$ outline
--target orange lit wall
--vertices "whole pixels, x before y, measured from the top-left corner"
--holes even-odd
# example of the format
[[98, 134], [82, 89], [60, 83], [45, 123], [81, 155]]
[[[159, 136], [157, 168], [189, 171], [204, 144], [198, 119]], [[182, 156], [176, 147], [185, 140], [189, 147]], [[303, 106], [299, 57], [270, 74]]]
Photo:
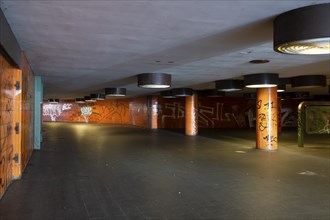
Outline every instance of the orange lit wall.
[[12, 179], [13, 168], [14, 146], [14, 128], [15, 124], [14, 121], [14, 117], [15, 88], [14, 84], [16, 80], [16, 75], [19, 70], [11, 66], [0, 53], [0, 96], [0, 135], [0, 199], [5, 191]]
[[43, 105], [43, 121], [72, 122], [99, 123], [120, 124], [129, 125], [133, 125], [141, 127], [149, 127], [149, 120], [147, 104], [147, 97], [140, 97], [142, 98], [126, 99], [108, 99], [100, 101], [93, 103], [77, 104], [73, 102], [61, 102], [58, 104], [49, 104], [45, 102]]
[[34, 76], [24, 56], [23, 57], [23, 70], [14, 67], [0, 54], [0, 126], [0, 199], [4, 192], [13, 179], [21, 178], [20, 177], [33, 151], [33, 133], [34, 113], [33, 109], [34, 91]]
[[[247, 115], [248, 110], [252, 108], [255, 104], [255, 101], [242, 98], [228, 97], [209, 98], [203, 97], [198, 97], [198, 127], [205, 128], [239, 128], [248, 126]], [[159, 128], [184, 128], [185, 124], [185, 99], [183, 98], [168, 99], [158, 98], [159, 108], [159, 115], [158, 122]]]

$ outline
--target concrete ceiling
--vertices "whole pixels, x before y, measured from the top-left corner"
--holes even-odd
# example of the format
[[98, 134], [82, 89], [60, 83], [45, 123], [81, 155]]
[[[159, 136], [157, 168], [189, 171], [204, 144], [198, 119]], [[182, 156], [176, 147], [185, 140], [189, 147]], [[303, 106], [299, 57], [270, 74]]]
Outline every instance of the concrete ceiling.
[[[316, 1], [307, 0], [241, 1], [206, 1], [187, 0], [177, 1], [128, 1], [44, 0], [0, 0], [1, 7], [21, 47], [25, 52], [35, 74], [43, 77], [45, 98], [75, 98], [95, 92], [103, 92], [105, 87], [127, 87], [129, 96], [150, 94], [161, 90], [142, 89], [137, 87], [136, 75], [145, 72], [164, 72], [172, 75], [172, 87], [189, 87], [197, 89], [214, 88], [214, 80], [239, 78], [246, 74], [265, 72], [278, 73], [283, 77], [311, 74], [324, 74], [330, 81], [330, 66], [329, 55], [287, 55], [274, 52], [272, 48], [273, 36], [272, 24], [274, 17], [289, 10], [312, 4], [326, 3], [330, 0]], [[249, 61], [254, 59], [267, 59], [271, 62], [264, 64], [250, 64]], [[310, 91], [314, 93], [327, 93], [328, 87]]]

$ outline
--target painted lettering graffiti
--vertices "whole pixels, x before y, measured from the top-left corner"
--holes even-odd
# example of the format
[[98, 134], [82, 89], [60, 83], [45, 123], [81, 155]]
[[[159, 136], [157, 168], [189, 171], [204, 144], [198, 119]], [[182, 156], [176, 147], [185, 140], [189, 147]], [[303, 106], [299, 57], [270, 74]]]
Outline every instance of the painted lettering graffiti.
[[72, 104], [63, 104], [62, 109], [62, 111], [66, 110], [70, 110], [72, 108]]
[[264, 131], [267, 127], [267, 118], [266, 114], [262, 113], [261, 112], [258, 116], [259, 120], [259, 124], [258, 127], [260, 131]]
[[269, 110], [270, 109], [275, 108], [274, 105], [274, 103], [272, 102], [268, 102], [263, 105], [265, 110]]
[[57, 105], [51, 104], [46, 104], [44, 105], [43, 106], [43, 116], [50, 116], [51, 120], [52, 121], [56, 121], [56, 118], [60, 116], [64, 110], [70, 110], [72, 108], [72, 104], [55, 104]]
[[166, 103], [163, 110], [170, 110], [171, 112], [171, 113], [166, 115], [162, 115], [161, 119], [162, 123], [163, 124], [164, 124], [166, 119], [168, 118], [175, 119], [184, 118], [184, 107], [179, 103], [173, 102], [175, 103]]
[[264, 139], [270, 143], [272, 145], [274, 144], [272, 143], [277, 143], [277, 137], [275, 136], [267, 136], [269, 135], [263, 137], [263, 139]]
[[257, 101], [256, 106], [257, 109], [260, 109], [261, 108], [262, 100], [258, 100], [260, 101]]
[[88, 123], [88, 116], [92, 114], [92, 107], [83, 107], [79, 110], [81, 110], [81, 114], [84, 118], [85, 122]]
[[234, 111], [233, 108], [235, 107], [231, 106], [229, 107], [231, 108], [225, 109], [225, 104], [223, 103], [216, 103], [216, 106], [214, 107], [199, 105], [199, 114], [198, 116], [201, 127], [214, 127], [216, 121], [225, 122], [229, 122], [234, 121], [236, 125], [240, 126], [238, 127], [244, 126], [245, 122], [244, 116], [237, 114], [237, 115], [233, 112], [226, 112], [229, 111]]

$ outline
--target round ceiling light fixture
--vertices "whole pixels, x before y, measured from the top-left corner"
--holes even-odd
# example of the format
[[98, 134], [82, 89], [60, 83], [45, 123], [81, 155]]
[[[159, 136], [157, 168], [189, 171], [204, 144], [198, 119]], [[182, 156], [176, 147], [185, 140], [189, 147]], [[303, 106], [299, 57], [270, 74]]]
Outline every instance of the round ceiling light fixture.
[[127, 91], [126, 88], [105, 88], [105, 96], [106, 98], [113, 97], [121, 97], [126, 96]]
[[162, 73], [143, 73], [138, 75], [137, 74], [138, 80], [138, 86], [142, 88], [154, 88], [158, 89], [165, 88], [169, 88], [171, 85], [171, 76], [170, 74]]
[[285, 92], [286, 90], [286, 85], [284, 84], [282, 85], [278, 85], [277, 88], [277, 92]]
[[193, 94], [193, 89], [189, 88], [176, 88], [174, 89], [173, 90], [173, 94], [177, 97], [181, 97], [192, 96]]
[[160, 94], [162, 98], [175, 98], [177, 97], [173, 94], [173, 90], [169, 90], [165, 91], [161, 91]]
[[81, 104], [85, 103], [85, 99], [83, 98], [76, 98], [75, 101], [75, 103], [80, 104]]
[[91, 96], [84, 96], [85, 103], [86, 102], [92, 103], [90, 102], [96, 102], [96, 100], [91, 98]]
[[261, 88], [276, 87], [279, 82], [279, 78], [278, 74], [274, 73], [257, 73], [259, 74], [254, 74], [244, 75], [244, 83], [247, 88]]
[[198, 91], [198, 93], [200, 96], [207, 97], [223, 97], [225, 96], [225, 92], [216, 90], [217, 89], [205, 89], [207, 90], [202, 90]]
[[279, 78], [279, 82], [277, 86], [277, 92], [285, 92], [286, 90], [286, 86], [287, 84], [291, 84], [291, 78]]
[[215, 81], [216, 86], [216, 90], [226, 92], [232, 92], [242, 90], [244, 86], [244, 84], [243, 80], [238, 80], [229, 79], [225, 80], [219, 80]]
[[330, 54], [330, 3], [326, 3], [324, 4], [312, 5], [292, 10], [279, 15], [274, 21], [274, 50], [277, 52], [289, 54], [302, 54], [306, 55], [321, 54]]
[[105, 98], [105, 94], [101, 94], [97, 93], [99, 94], [90, 94], [91, 99], [99, 101], [100, 100], [104, 100]]
[[326, 85], [326, 76], [324, 75], [303, 75], [301, 76], [292, 77], [291, 80], [291, 87], [294, 88], [298, 87], [301, 88], [310, 88], [321, 87], [325, 87]]

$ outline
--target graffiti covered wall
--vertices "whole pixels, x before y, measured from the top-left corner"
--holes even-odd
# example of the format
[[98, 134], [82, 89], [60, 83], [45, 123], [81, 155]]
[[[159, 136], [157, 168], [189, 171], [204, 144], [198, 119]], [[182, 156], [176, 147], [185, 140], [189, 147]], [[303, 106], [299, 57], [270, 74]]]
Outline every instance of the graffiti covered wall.
[[[204, 128], [239, 128], [248, 126], [247, 111], [255, 105], [255, 101], [241, 98], [225, 97], [213, 98], [199, 97], [198, 102], [198, 121], [199, 127]], [[185, 124], [185, 99], [183, 98], [170, 99], [158, 98], [159, 108], [159, 116], [158, 120], [159, 128], [184, 128]]]
[[[217, 97], [219, 98], [211, 97], [199, 97], [198, 118], [199, 127], [204, 128], [231, 128], [254, 127], [256, 126], [256, 99], [249, 99], [238, 97]], [[159, 128], [184, 128], [185, 124], [185, 98], [180, 98], [170, 99], [158, 98], [159, 107], [158, 108], [159, 115], [158, 120], [158, 124]], [[297, 127], [297, 108], [301, 100], [282, 101], [281, 113], [280, 117], [282, 127]]]
[[72, 122], [97, 123], [122, 124], [129, 125], [133, 125], [141, 127], [149, 127], [149, 121], [147, 105], [147, 100], [146, 96], [141, 98], [127, 99], [108, 99], [92, 103], [78, 104], [74, 102], [62, 102], [57, 104], [53, 104], [43, 103], [43, 121]]
[[4, 192], [10, 183], [12, 179], [12, 175], [13, 171], [12, 169], [14, 161], [13, 162], [14, 152], [14, 134], [15, 121], [14, 123], [15, 112], [14, 105], [16, 88], [15, 90], [16, 75], [19, 70], [11, 66], [4, 57], [0, 53], [0, 199]]
[[306, 133], [309, 134], [330, 134], [330, 110], [329, 106], [309, 106], [307, 107], [306, 108]]

